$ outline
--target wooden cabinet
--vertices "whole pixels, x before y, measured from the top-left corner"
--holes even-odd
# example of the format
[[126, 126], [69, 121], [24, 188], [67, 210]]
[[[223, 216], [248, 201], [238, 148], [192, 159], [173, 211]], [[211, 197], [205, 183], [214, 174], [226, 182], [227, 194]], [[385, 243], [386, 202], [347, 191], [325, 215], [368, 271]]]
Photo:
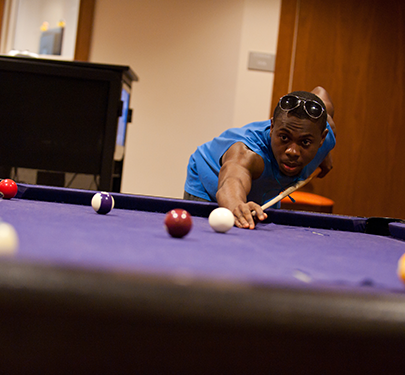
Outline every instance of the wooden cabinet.
[[2, 134], [0, 138], [0, 162], [2, 167], [23, 168], [34, 169], [43, 172], [60, 174], [65, 172], [95, 176], [98, 180], [96, 190], [119, 191], [123, 156], [122, 148], [125, 141], [126, 124], [130, 119], [129, 101], [132, 82], [138, 80], [135, 74], [128, 66], [111, 65], [72, 61], [61, 61], [12, 57], [0, 57], [0, 106]]

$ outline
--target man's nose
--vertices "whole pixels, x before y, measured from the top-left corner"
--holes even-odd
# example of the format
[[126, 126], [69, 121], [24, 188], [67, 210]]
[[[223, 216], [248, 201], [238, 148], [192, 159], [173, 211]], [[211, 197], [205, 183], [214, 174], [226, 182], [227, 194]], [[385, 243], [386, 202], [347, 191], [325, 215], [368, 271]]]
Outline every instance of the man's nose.
[[297, 144], [293, 143], [289, 145], [285, 152], [289, 157], [298, 157], [300, 156], [300, 152], [299, 147]]

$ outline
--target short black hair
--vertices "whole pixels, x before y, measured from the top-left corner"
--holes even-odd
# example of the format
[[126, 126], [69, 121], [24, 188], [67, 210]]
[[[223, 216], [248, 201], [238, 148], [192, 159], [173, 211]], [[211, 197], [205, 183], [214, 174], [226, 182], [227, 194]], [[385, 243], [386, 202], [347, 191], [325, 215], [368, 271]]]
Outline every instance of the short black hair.
[[[322, 132], [326, 128], [327, 118], [327, 112], [326, 107], [323, 101], [316, 95], [310, 92], [304, 91], [295, 91], [288, 94], [289, 95], [293, 95], [306, 100], [312, 100], [317, 102], [323, 107], [324, 111], [320, 118], [316, 120], [320, 124]], [[295, 109], [288, 112], [290, 114], [298, 118], [303, 119], [307, 119], [314, 120], [307, 114], [302, 105], [300, 105]], [[274, 122], [278, 116], [284, 111], [280, 107], [279, 102], [274, 110], [273, 117]]]

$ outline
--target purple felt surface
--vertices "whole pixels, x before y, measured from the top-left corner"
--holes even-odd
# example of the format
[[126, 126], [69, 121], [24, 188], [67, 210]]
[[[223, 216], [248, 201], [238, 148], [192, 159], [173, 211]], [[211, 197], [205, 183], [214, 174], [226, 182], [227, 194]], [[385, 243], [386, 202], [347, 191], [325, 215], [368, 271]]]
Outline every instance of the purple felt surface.
[[396, 275], [397, 261], [405, 251], [405, 242], [387, 237], [342, 231], [288, 226], [269, 223], [260, 225], [253, 231], [233, 228], [226, 234], [215, 233], [209, 226], [207, 218], [194, 216], [194, 224], [190, 234], [182, 239], [171, 238], [164, 229], [163, 222], [165, 214], [133, 210], [115, 209], [107, 215], [99, 215], [89, 206], [45, 202], [16, 199], [4, 200], [0, 202], [0, 217], [15, 226], [20, 238], [20, 247], [15, 259], [46, 264], [157, 274], [166, 274], [180, 278], [199, 277], [267, 284], [287, 284], [347, 287], [363, 287], [369, 290], [385, 290], [403, 292], [405, 288]]

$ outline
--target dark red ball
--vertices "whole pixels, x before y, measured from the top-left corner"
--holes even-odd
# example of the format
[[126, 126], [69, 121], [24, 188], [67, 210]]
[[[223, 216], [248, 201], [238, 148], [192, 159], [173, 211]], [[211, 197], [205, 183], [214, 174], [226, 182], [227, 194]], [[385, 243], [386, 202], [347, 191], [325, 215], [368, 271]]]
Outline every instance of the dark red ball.
[[9, 199], [13, 198], [16, 196], [18, 189], [17, 185], [13, 180], [9, 179], [2, 179], [4, 180], [0, 181], [0, 191], [3, 195], [4, 198]]
[[192, 218], [190, 214], [186, 210], [182, 209], [173, 209], [167, 213], [164, 221], [164, 225], [169, 234], [173, 237], [180, 238], [188, 234], [192, 227]]

